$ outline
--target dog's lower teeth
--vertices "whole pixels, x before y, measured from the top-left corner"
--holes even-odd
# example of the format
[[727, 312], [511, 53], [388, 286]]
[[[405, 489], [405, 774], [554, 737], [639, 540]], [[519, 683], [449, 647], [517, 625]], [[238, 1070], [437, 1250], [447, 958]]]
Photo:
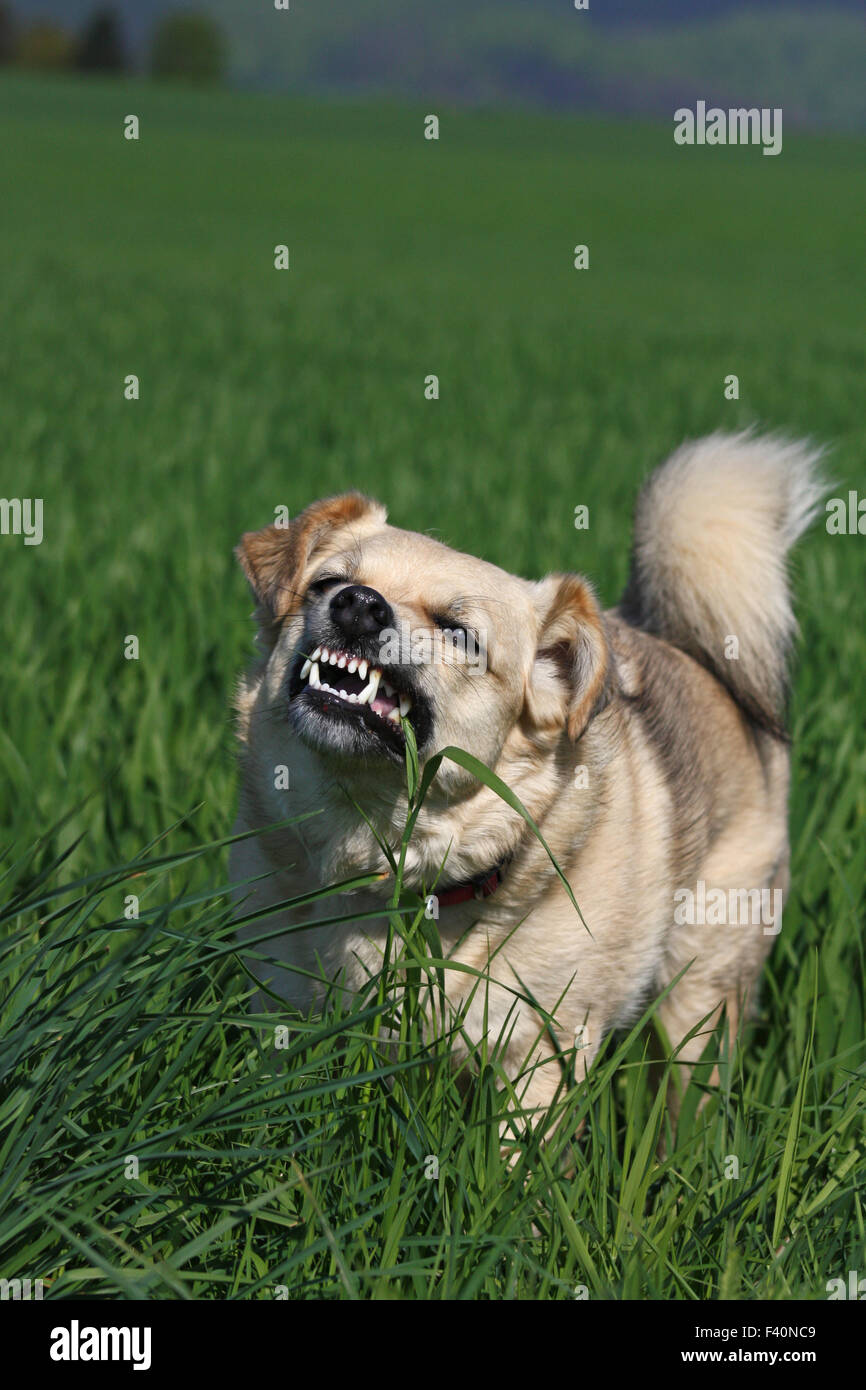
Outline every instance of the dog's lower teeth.
[[309, 676], [309, 684], [315, 688], [320, 687], [319, 667], [314, 657]]
[[400, 721], [400, 714], [399, 709], [395, 707], [395, 708], [391, 710], [387, 718], [399, 726]]

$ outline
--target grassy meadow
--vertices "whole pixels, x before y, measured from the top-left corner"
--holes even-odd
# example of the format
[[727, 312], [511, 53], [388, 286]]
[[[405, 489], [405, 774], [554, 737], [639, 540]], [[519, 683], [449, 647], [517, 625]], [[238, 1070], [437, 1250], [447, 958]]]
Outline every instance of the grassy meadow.
[[[423, 140], [424, 106], [344, 105], [126, 83], [0, 77], [2, 497], [44, 499], [43, 544], [0, 535], [0, 845], [0, 1276], [45, 1279], [47, 1297], [166, 1298], [826, 1298], [826, 1280], [866, 1268], [864, 964], [864, 538], [814, 531], [797, 555], [796, 583], [802, 632], [793, 704], [792, 893], [766, 972], [760, 1019], [704, 1110], [693, 1086], [674, 1137], [649, 1079], [647, 1029], [610, 1040], [586, 1089], [563, 1096], [564, 1134], [587, 1122], [566, 1163], [559, 1140], [506, 1168], [497, 1133], [504, 1096], [493, 1049], [467, 1099], [449, 1074], [446, 1043], [423, 1049], [412, 997], [404, 1010], [401, 1061], [391, 1064], [376, 1041], [389, 1001], [377, 988], [346, 1016], [305, 1023], [275, 1071], [268, 1027], [249, 1012], [250, 981], [233, 951], [224, 848], [235, 810], [231, 684], [251, 650], [250, 602], [231, 550], [242, 532], [328, 493], [356, 486], [386, 501], [393, 519], [527, 575], [581, 568], [614, 603], [625, 578], [634, 491], [647, 470], [687, 436], [756, 422], [827, 442], [837, 491], [866, 490], [862, 140], [785, 134], [785, 150], [675, 148], [670, 127], [492, 111], [442, 111], [439, 142]], [[590, 269], [573, 269], [575, 244], [590, 246]], [[590, 529], [573, 528], [576, 504], [590, 506]], [[127, 114], [139, 115], [140, 140], [123, 139]], [[439, 376], [440, 400], [424, 400], [424, 378]], [[285, 243], [291, 269], [274, 270], [274, 246]], [[724, 399], [727, 374], [739, 376], [740, 400]], [[124, 399], [127, 375], [139, 376], [140, 399]], [[123, 917], [130, 893], [141, 901], [136, 922]], [[128, 635], [139, 638], [139, 660], [123, 657]]]

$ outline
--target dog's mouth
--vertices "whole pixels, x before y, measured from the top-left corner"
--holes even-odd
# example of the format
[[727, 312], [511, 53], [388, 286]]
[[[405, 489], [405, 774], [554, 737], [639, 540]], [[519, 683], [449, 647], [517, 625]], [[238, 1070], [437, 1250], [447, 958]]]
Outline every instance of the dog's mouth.
[[292, 663], [289, 681], [289, 716], [298, 733], [313, 745], [344, 753], [361, 755], [378, 751], [404, 760], [405, 740], [401, 720], [406, 719], [411, 725], [419, 748], [425, 740], [430, 726], [430, 703], [417, 688], [409, 689], [410, 682], [405, 669], [374, 664], [368, 657], [344, 649], [318, 645], [307, 655], [301, 650]]

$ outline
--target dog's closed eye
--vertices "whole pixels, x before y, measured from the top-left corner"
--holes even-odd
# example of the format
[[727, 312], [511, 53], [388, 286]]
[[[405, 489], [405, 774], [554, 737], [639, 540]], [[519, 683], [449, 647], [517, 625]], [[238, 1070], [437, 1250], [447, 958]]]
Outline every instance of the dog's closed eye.
[[325, 575], [313, 580], [308, 586], [307, 593], [317, 595], [322, 593], [332, 586], [342, 584], [348, 584], [352, 582], [350, 578], [344, 575]]

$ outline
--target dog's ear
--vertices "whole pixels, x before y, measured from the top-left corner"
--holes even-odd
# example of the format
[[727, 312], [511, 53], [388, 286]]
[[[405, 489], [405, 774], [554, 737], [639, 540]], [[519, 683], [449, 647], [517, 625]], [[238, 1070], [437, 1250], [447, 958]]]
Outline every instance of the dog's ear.
[[314, 502], [285, 526], [271, 524], [258, 531], [244, 533], [235, 551], [258, 605], [258, 619], [263, 630], [273, 629], [299, 607], [303, 595], [301, 584], [304, 571], [335, 533], [345, 528], [359, 525], [384, 524], [387, 513], [381, 504], [356, 491]]
[[531, 723], [538, 728], [565, 727], [571, 740], [575, 741], [583, 734], [591, 720], [609, 703], [616, 686], [615, 666], [599, 606], [590, 584], [578, 575], [551, 575], [536, 585], [535, 598], [539, 621], [537, 647], [526, 690], [526, 710]]

